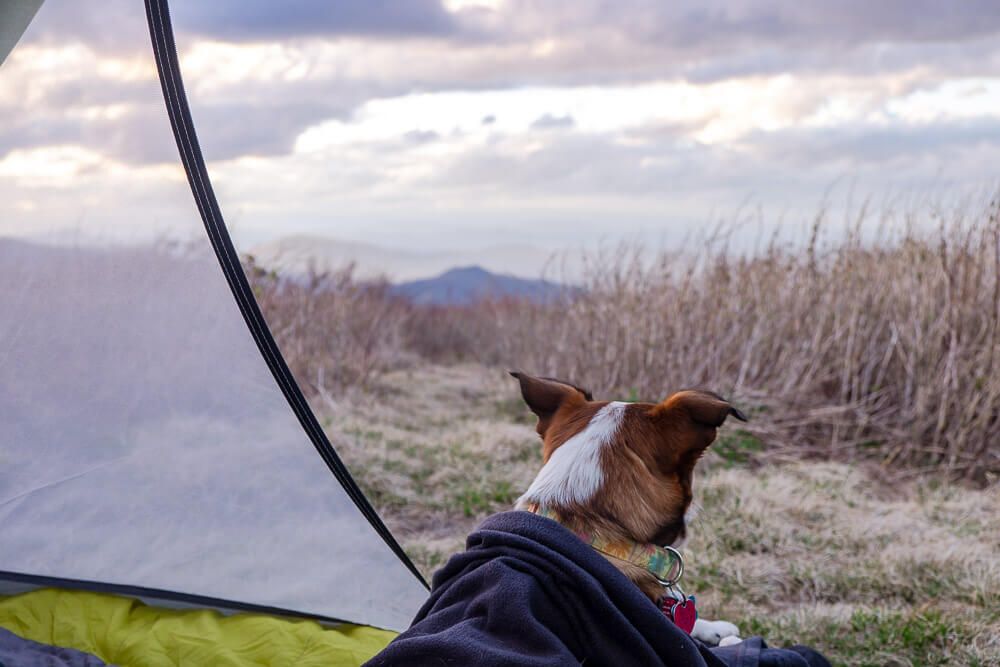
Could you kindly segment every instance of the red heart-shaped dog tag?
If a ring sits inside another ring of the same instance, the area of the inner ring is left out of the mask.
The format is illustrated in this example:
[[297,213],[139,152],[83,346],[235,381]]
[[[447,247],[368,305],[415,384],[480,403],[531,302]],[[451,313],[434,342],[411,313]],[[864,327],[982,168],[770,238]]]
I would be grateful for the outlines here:
[[683,601],[675,601],[671,607],[668,615],[673,621],[675,625],[686,633],[690,634],[694,627],[697,617],[697,613],[694,600],[690,599]]

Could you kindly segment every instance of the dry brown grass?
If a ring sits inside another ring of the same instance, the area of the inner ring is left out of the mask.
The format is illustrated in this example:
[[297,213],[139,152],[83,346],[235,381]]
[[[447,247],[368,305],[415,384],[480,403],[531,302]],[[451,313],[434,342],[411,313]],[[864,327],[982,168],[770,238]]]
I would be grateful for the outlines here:
[[409,311],[408,305],[391,295],[389,286],[386,282],[362,283],[354,279],[352,265],[333,273],[312,273],[297,280],[280,276],[257,265],[251,256],[244,259],[244,267],[271,330],[300,386],[308,393],[329,399],[348,390],[366,390],[377,377],[391,369],[404,367],[412,362],[413,356],[405,350],[405,325]]
[[843,464],[799,464],[750,472],[745,469],[715,466],[700,481],[700,495],[704,508],[687,555],[693,564],[691,581],[712,613],[734,620],[747,630],[781,642],[813,642],[839,658],[843,665],[914,665],[993,664],[1000,659],[1000,560],[1000,527],[992,518],[1000,509],[1000,494],[996,488],[983,492],[924,483],[887,490],[863,470]]
[[930,234],[912,228],[865,243],[859,224],[838,242],[820,244],[821,222],[817,222],[811,241],[803,248],[789,248],[773,242],[761,252],[735,257],[722,242],[708,243],[695,253],[663,254],[651,262],[635,250],[619,249],[590,258],[582,289],[552,307],[507,304],[504,308],[491,307],[493,339],[485,343],[486,360],[572,380],[607,396],[656,398],[682,387],[703,386],[727,393],[754,413],[746,433],[777,455],[849,461],[874,458],[890,469],[938,470],[986,484],[1000,471],[1000,202],[978,215],[951,221]]

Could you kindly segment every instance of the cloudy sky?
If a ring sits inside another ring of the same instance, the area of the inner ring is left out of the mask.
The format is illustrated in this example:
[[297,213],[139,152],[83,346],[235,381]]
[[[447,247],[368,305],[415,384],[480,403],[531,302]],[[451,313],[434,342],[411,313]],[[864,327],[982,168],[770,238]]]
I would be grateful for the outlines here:
[[[292,234],[316,234],[403,248],[455,248],[521,242],[547,247],[630,237],[661,242],[749,212],[800,229],[821,204],[868,197],[880,202],[990,192],[1000,181],[1000,2],[993,0],[907,0],[812,2],[801,0],[269,0],[175,0],[172,5],[182,66],[203,146],[222,206],[238,239],[247,246]],[[136,235],[175,228],[194,214],[163,111],[141,5],[137,0],[47,0],[17,49],[0,69],[0,234],[39,235],[76,226],[81,234]]]

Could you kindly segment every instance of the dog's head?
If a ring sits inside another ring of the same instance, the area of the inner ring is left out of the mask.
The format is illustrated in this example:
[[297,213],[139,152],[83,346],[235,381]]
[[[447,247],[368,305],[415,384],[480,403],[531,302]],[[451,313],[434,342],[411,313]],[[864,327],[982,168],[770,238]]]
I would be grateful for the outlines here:
[[543,467],[526,493],[517,501],[520,508],[536,502],[589,527],[612,525],[621,531],[621,536],[638,542],[672,546],[686,535],[685,516],[692,499],[692,474],[695,464],[716,437],[717,430],[729,416],[745,421],[745,416],[718,394],[697,389],[676,392],[658,404],[594,401],[588,392],[567,382],[512,372],[519,381],[523,399],[538,418],[537,431],[543,440]]

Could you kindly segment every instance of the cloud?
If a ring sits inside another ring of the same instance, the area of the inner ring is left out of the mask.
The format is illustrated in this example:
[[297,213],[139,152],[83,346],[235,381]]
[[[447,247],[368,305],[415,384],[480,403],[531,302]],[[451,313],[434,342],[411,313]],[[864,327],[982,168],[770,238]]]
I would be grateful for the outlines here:
[[[610,218],[694,220],[714,205],[736,206],[748,196],[812,204],[833,180],[854,176],[872,187],[936,183],[945,168],[952,182],[981,182],[1000,158],[1000,6],[995,2],[794,2],[790,0],[621,0],[511,0],[443,5],[435,0],[180,3],[173,9],[182,66],[202,145],[222,193],[238,202],[255,229],[322,223],[336,210],[358,235],[375,234],[373,222],[393,221],[393,236],[406,224],[457,226],[473,211],[498,229],[511,225],[537,234],[540,219],[597,230]],[[101,170],[118,170],[105,185],[105,201],[125,199],[143,200],[143,175],[178,166],[152,61],[141,3],[107,0],[100,9],[70,0],[48,0],[22,44],[0,70],[0,159],[11,178],[23,167],[42,180],[48,164],[68,176],[85,175],[89,191],[75,186],[58,198],[70,209],[81,193],[101,191]]]
[[941,3],[934,0],[887,0],[875,3],[864,0],[845,0],[841,2],[778,0],[717,0],[664,3],[653,0],[634,0],[624,5],[598,2],[586,3],[593,13],[582,20],[586,23],[610,24],[638,39],[674,44],[689,50],[726,43],[740,45],[791,44],[810,49],[847,47],[870,43],[962,40],[990,35],[1000,30],[1000,6],[990,0],[976,0],[960,3]]
[[433,131],[412,130],[403,135],[404,140],[412,144],[422,144],[432,142],[437,140],[441,137],[437,132]]
[[770,132],[753,132],[736,142],[712,145],[689,141],[680,127],[673,136],[662,128],[635,132],[645,140],[639,143],[625,141],[616,133],[582,136],[575,134],[550,134],[542,147],[531,141],[512,138],[504,143],[478,146],[462,152],[414,187],[479,193],[481,203],[492,194],[518,193],[523,198],[559,197],[565,202],[577,200],[582,212],[589,197],[623,201],[637,197],[659,202],[692,201],[728,202],[733,207],[750,194],[766,201],[796,201],[805,196],[813,206],[826,188],[842,178],[858,178],[868,192],[941,182],[943,173],[949,182],[986,187],[997,184],[995,173],[983,168],[992,159],[1000,160],[1000,118],[980,118],[967,121],[901,125],[854,123],[834,128],[810,129],[792,127]]
[[907,124],[863,123],[817,129],[792,128],[776,133],[755,132],[741,139],[739,143],[766,162],[813,167],[828,163],[836,163],[849,168],[857,168],[861,165],[891,165],[895,163],[910,163],[927,158],[939,159],[943,162],[967,152],[982,149],[1000,153],[1000,117],[981,117],[980,118]]
[[173,14],[179,30],[223,40],[254,41],[323,36],[361,35],[381,38],[442,37],[455,35],[463,29],[454,15],[443,8],[439,0],[339,0],[335,2],[312,0],[286,0],[282,2],[234,0],[214,0],[210,2],[196,2],[184,4]]
[[[511,0],[449,12],[439,0],[292,0],[288,2],[219,0],[178,4],[172,11],[181,52],[200,40],[236,43],[360,39],[373,44],[382,75],[445,89],[458,85],[522,85],[530,83],[633,82],[679,77],[695,81],[804,69],[864,73],[906,70],[918,65],[932,68],[944,57],[954,65],[997,71],[1000,48],[993,37],[1000,33],[1000,4],[992,0],[970,0],[954,3],[931,0],[846,0],[842,2],[778,0],[680,0],[668,3],[656,0]],[[142,6],[125,0],[105,0],[99,13],[89,5],[71,0],[48,0],[25,40],[57,44],[80,40],[109,51],[149,52],[148,38]],[[378,53],[379,44],[391,48],[389,59]]]
[[536,119],[531,125],[531,129],[539,129],[543,130],[572,128],[576,123],[571,115],[556,116],[549,114],[544,114]]
[[[177,160],[177,151],[167,120],[158,84],[152,81],[132,82],[110,81],[84,73],[79,80],[63,82],[39,90],[37,95],[27,99],[16,98],[0,102],[0,158],[12,149],[40,146],[72,144],[99,151],[111,158],[130,164],[172,163]],[[225,160],[243,156],[270,156],[290,153],[297,137],[307,127],[328,118],[347,115],[349,109],[299,96],[271,99],[262,95],[258,100],[214,100],[207,104],[194,104],[193,111],[206,156],[211,160]]]
[[[463,31],[457,14],[446,11],[438,0],[288,0],[281,2],[266,0],[214,0],[210,2],[173,3],[171,17],[180,49],[194,38],[207,38],[220,41],[268,41],[320,37],[363,36],[391,39],[414,37],[446,37]],[[119,52],[149,49],[149,37],[143,5],[129,0],[102,0],[99,6],[74,0],[46,0],[25,38],[26,42],[54,44],[77,41]]]

